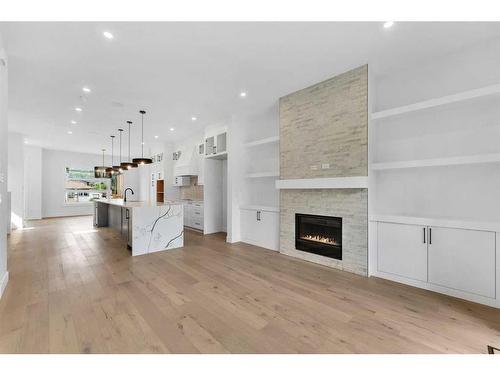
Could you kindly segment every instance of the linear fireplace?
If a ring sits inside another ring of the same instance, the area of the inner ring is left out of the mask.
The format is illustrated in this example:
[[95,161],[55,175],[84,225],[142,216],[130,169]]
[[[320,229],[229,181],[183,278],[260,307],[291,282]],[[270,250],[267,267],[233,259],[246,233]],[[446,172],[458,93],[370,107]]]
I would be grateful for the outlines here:
[[295,249],[337,259],[342,260],[342,218],[337,217],[314,215],[303,214],[295,213]]

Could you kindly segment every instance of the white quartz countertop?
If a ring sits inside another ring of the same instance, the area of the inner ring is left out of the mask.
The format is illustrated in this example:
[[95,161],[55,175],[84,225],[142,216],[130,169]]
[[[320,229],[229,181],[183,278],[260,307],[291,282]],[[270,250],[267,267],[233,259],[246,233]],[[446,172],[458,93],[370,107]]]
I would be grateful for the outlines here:
[[152,207],[168,206],[175,205],[181,205],[183,202],[170,201],[162,202],[140,201],[136,201],[130,200],[126,202],[122,199],[97,199],[96,202],[108,204],[128,208]]

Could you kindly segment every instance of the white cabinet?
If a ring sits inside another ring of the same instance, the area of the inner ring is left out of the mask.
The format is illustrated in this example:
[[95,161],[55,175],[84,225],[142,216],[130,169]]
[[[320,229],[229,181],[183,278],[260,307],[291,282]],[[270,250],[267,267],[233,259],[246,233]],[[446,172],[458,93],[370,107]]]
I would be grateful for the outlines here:
[[392,222],[377,222],[377,240],[376,275],[382,277],[471,300],[477,302],[495,305],[496,291],[497,266],[496,261],[496,233],[492,231],[457,228],[433,225],[432,220],[425,224],[425,219],[415,219],[415,224]]
[[248,243],[273,250],[278,250],[279,246],[279,213],[254,209],[242,209],[240,217],[241,223],[241,231],[242,241]]
[[429,227],[429,282],[438,285],[491,298],[495,298],[495,233],[491,232],[437,227]]
[[202,202],[189,202],[184,205],[184,225],[188,227],[193,228],[200,230],[203,230],[204,222],[204,208]]
[[378,223],[378,270],[384,272],[423,281],[427,281],[427,249],[426,226],[389,223]]
[[176,176],[175,178],[174,176],[173,186],[189,186],[190,184],[190,177],[188,176]]
[[214,136],[207,137],[205,140],[205,145],[204,149],[206,157],[211,157],[216,159],[220,158],[221,159],[227,158],[227,133],[223,132]]

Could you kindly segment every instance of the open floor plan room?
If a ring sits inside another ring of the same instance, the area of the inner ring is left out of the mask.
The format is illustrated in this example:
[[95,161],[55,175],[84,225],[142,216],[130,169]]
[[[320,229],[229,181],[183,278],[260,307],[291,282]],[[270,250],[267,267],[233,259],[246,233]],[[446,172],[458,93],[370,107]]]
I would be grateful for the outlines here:
[[500,341],[500,22],[107,22],[0,22],[0,353],[101,354],[244,354],[496,354]]

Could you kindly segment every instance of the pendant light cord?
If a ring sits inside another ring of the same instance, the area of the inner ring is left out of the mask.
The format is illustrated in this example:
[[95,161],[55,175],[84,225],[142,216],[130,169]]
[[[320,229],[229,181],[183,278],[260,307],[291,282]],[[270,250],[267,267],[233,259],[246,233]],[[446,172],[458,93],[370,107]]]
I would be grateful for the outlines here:
[[129,163],[131,160],[131,141],[130,143],[131,137],[131,126],[132,122],[131,121],[127,121],[128,125],[128,157]]
[[122,135],[123,129],[118,129],[120,136],[120,140],[119,157],[119,163],[121,163],[122,159],[122,153],[121,155],[122,145]]
[[115,136],[113,135],[111,136],[112,140],[112,154],[111,157],[112,155],[111,167],[114,163],[114,138]]
[[144,114],[147,113],[143,110],[140,111],[141,115],[141,150],[141,155],[143,159],[144,157],[144,151],[143,153],[144,145],[144,135],[143,122]]

